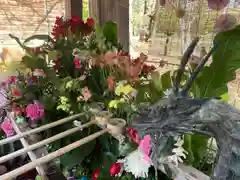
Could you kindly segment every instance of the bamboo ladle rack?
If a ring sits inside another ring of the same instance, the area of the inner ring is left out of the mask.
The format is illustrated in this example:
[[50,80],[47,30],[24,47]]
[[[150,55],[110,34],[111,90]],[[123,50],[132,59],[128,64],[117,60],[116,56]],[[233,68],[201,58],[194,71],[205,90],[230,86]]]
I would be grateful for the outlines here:
[[[20,132],[14,120],[14,116],[10,113],[9,117],[13,123],[13,127],[17,134],[14,136],[4,139],[0,141],[0,145],[10,143],[17,140],[21,140],[24,148],[4,156],[0,158],[0,163],[2,163],[12,159],[23,154],[28,153],[29,156],[32,162],[31,162],[16,169],[0,176],[0,180],[9,180],[14,178],[32,169],[36,168],[37,172],[44,178],[45,178],[44,170],[41,166],[66,153],[89,142],[106,133],[110,133],[116,138],[120,137],[124,130],[126,124],[124,120],[117,118],[111,118],[112,114],[106,111],[101,111],[96,114],[94,119],[87,123],[73,128],[41,141],[38,142],[32,145],[27,144],[24,138],[32,134],[38,133],[43,131],[65,123],[69,122],[86,114],[84,113],[77,114],[57,121],[26,132]],[[105,128],[97,132],[75,142],[37,159],[32,151],[69,135],[82,130],[83,129],[89,127],[95,124]]]

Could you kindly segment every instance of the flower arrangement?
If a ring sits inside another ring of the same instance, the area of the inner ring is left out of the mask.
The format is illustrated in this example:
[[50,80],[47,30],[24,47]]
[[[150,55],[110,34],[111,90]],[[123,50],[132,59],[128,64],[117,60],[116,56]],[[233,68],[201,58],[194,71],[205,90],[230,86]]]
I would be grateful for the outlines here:
[[[41,125],[67,116],[76,113],[88,111],[93,103],[102,103],[104,109],[112,112],[115,117],[122,118],[127,121],[131,111],[112,107],[110,105],[124,94],[125,104],[130,100],[133,105],[137,94],[137,88],[142,84],[142,78],[146,79],[155,68],[146,64],[147,56],[142,53],[139,58],[132,59],[130,55],[122,51],[118,43],[117,38],[116,25],[111,22],[107,22],[102,28],[90,17],[85,23],[77,17],[73,17],[70,19],[65,19],[57,16],[52,33],[52,37],[44,35],[35,35],[27,39],[22,44],[17,37],[12,36],[26,52],[21,62],[25,67],[24,71],[19,71],[17,75],[11,77],[4,83],[4,88],[7,89],[12,108],[16,115],[16,123],[27,123]],[[64,170],[71,171],[75,168],[79,169],[80,164],[83,168],[81,168],[82,175],[92,172],[100,172],[95,167],[96,162],[106,165],[107,173],[103,173],[103,168],[101,168],[101,176],[110,178],[113,173],[109,173],[110,166],[116,159],[106,162],[102,158],[107,156],[118,157],[118,141],[113,140],[111,136],[107,135],[66,154],[59,158],[61,166]],[[50,144],[49,151],[55,150],[61,147],[84,137],[99,130],[95,127],[92,127],[87,130],[83,130],[79,133]],[[51,136],[75,126],[71,123],[53,129],[47,136]],[[39,46],[33,48],[31,41],[37,40],[44,42]],[[86,116],[80,123],[86,123],[90,119]],[[101,158],[96,157],[96,152],[99,152]],[[13,135],[7,131],[6,135]],[[27,46],[31,43],[31,47]]]
[[[2,82],[1,86],[8,94],[8,98],[16,115],[16,122],[20,123],[27,122],[35,122],[38,126],[80,112],[88,112],[93,109],[92,105],[102,105],[101,109],[111,113],[115,117],[126,120],[127,126],[125,134],[127,138],[121,143],[109,135],[104,135],[91,142],[64,155],[58,159],[63,170],[68,172],[69,176],[92,176],[92,179],[100,179],[124,177],[131,179],[143,177],[150,179],[156,176],[150,158],[149,145],[151,140],[147,137],[141,139],[138,133],[130,127],[132,112],[145,103],[153,103],[167,95],[172,86],[172,77],[176,73],[171,71],[160,74],[154,67],[147,64],[147,56],[141,53],[139,58],[134,59],[127,53],[123,52],[118,42],[116,24],[108,21],[102,28],[90,17],[85,23],[77,17],[66,19],[57,17],[52,33],[53,37],[45,35],[35,35],[26,39],[22,44],[17,37],[12,36],[26,52],[21,62],[25,67],[25,71],[19,71],[17,75],[9,77],[6,81]],[[205,79],[210,76],[218,82],[217,76],[210,75],[214,71],[217,54],[215,54],[213,62],[210,66],[206,67],[194,86],[191,90],[192,96],[199,97],[218,95],[222,96],[225,92],[223,83],[215,84],[213,89]],[[178,162],[182,162],[182,159],[187,158],[186,162],[194,163],[190,158],[197,157],[199,152],[193,151],[187,143],[191,143],[197,136],[184,135],[181,139],[173,140],[171,154],[158,161],[174,163],[177,167]],[[93,126],[71,136],[64,138],[49,145],[49,152],[53,151],[98,131],[102,127]],[[44,139],[71,128],[75,125],[87,123],[90,119],[88,114],[79,121],[54,128],[44,135]],[[14,132],[9,121],[5,120],[1,127],[7,136],[12,136]],[[29,48],[28,43],[36,39],[43,42],[40,47]],[[215,93],[216,86],[223,91]],[[217,39],[228,37],[218,35]],[[207,140],[201,137],[202,143]],[[184,77],[188,79],[187,71]],[[208,90],[204,89],[208,83]],[[223,73],[225,68],[229,66],[223,66]],[[232,78],[226,77],[226,81]],[[188,153],[186,157],[185,148]],[[140,166],[135,167],[136,163]]]

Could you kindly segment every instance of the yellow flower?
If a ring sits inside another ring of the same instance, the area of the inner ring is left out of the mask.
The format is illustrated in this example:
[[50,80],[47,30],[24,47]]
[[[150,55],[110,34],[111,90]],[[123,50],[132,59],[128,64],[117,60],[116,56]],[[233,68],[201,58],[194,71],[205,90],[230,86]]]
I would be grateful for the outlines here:
[[118,100],[113,100],[109,102],[108,107],[111,108],[117,109],[119,104],[125,101],[123,100],[125,99],[122,99]]
[[129,85],[126,85],[121,84],[117,86],[115,90],[115,94],[118,96],[122,95],[120,94],[125,94],[126,95],[131,94],[134,90],[134,89],[131,85],[127,84]]

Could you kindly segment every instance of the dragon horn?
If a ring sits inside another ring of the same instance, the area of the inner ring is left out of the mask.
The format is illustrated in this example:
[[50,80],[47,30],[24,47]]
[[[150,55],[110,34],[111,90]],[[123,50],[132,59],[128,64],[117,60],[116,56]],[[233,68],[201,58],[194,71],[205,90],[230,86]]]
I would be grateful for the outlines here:
[[181,92],[181,95],[184,96],[186,95],[188,91],[191,87],[191,86],[199,73],[203,68],[210,57],[216,49],[217,46],[215,44],[207,54],[200,62],[193,73],[191,75],[189,79],[184,86]]
[[177,72],[177,73],[174,83],[174,93],[177,94],[178,94],[180,82],[181,82],[181,78],[183,73],[185,69],[185,67],[188,61],[196,46],[199,40],[199,37],[196,37],[191,43],[184,53],[180,63],[180,66]]

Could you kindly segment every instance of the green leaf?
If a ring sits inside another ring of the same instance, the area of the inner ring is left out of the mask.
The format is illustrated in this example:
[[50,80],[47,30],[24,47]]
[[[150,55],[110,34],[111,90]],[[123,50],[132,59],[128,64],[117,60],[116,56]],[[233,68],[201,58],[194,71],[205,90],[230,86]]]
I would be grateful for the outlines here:
[[200,88],[201,97],[205,97],[220,96],[228,92],[227,83],[230,81],[234,80],[236,75],[235,71],[240,68],[240,26],[238,26],[231,30],[218,33],[215,37],[213,42],[217,47],[212,57],[212,62],[209,67],[205,67],[202,72],[200,76],[198,77],[196,81]]
[[39,175],[37,175],[35,179],[36,180],[42,180],[41,176]]
[[37,69],[36,68],[45,70],[47,66],[46,61],[44,59],[40,59],[34,56],[35,57],[33,57],[26,55],[24,56],[23,56],[21,64],[22,62],[25,66],[25,67],[33,69]]
[[192,135],[190,134],[184,134],[184,145],[183,145],[185,150],[188,152],[187,158],[187,162],[190,164],[192,164],[192,163],[194,160],[194,155],[192,149],[192,145],[191,147],[192,143]]
[[91,153],[95,146],[96,141],[94,140],[80,147],[75,149],[70,152],[63,155],[60,159],[62,165],[71,169],[75,166],[81,164],[84,159]]
[[57,59],[58,53],[55,51],[49,51],[48,54],[48,58],[49,60],[53,60]]
[[172,84],[171,71],[168,71],[163,74],[159,73],[161,72],[156,71],[154,72],[153,72],[151,76],[154,87],[160,92],[162,92],[172,87]]
[[107,21],[104,25],[103,29],[103,33],[106,38],[107,42],[110,42],[115,45],[117,42],[117,24],[111,21]]

